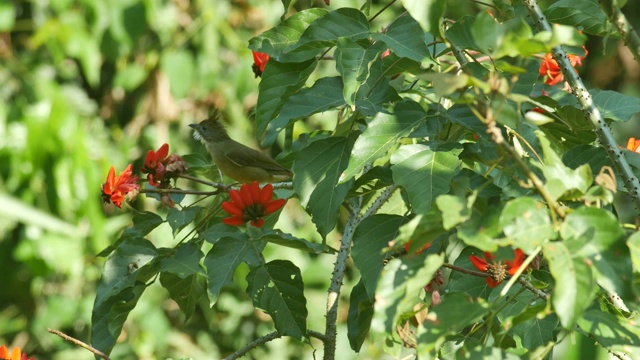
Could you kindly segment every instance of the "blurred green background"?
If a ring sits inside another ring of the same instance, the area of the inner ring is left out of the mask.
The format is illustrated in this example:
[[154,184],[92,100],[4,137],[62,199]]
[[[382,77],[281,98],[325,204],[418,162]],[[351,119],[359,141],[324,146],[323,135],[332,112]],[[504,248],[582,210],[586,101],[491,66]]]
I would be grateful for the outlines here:
[[[171,152],[185,154],[204,151],[193,138],[187,124],[202,120],[215,107],[222,111],[232,137],[255,146],[251,116],[255,106],[259,79],[255,79],[251,67],[253,60],[247,45],[250,38],[276,25],[284,11],[281,1],[243,0],[95,0],[0,1],[0,344],[22,347],[25,352],[39,359],[93,359],[91,354],[46,332],[53,327],[86,342],[89,337],[92,303],[104,259],[97,257],[130,222],[133,212],[101,204],[100,189],[112,164],[118,173],[131,162],[138,171],[148,150],[169,142]],[[133,311],[114,350],[112,359],[220,358],[273,329],[269,317],[254,310],[245,292],[246,267],[236,273],[238,286],[224,291],[213,309],[204,297],[193,318],[185,322],[177,306],[157,283],[150,287]],[[582,74],[591,87],[617,90],[637,97],[640,68],[617,40],[592,39]],[[329,256],[319,257],[268,247],[267,257],[292,259],[302,270],[310,312],[309,329],[324,331],[324,311],[326,291],[334,259]],[[252,352],[249,357],[260,359],[275,353],[279,358],[308,359],[321,344],[301,345],[285,339],[274,341]],[[290,202],[277,227],[311,240],[319,239],[306,214]],[[339,353],[362,359],[381,359],[381,347],[368,344],[359,356],[352,353],[346,340],[346,327],[339,328]],[[450,1],[448,16],[453,19],[479,11],[478,5],[470,1]],[[176,244],[168,227],[152,232],[149,238],[160,247]],[[628,135],[640,137],[638,123],[629,123],[615,133],[623,145]],[[167,211],[142,195],[132,205],[138,210]],[[371,26],[379,30],[403,9],[397,4]],[[321,1],[294,1],[292,11],[325,4]],[[364,1],[333,1],[330,9],[361,6]],[[326,126],[321,116],[305,122],[308,129]],[[349,274],[344,295],[358,276]],[[629,4],[624,12],[638,13],[638,4]],[[345,322],[347,307],[342,303],[340,320]],[[374,11],[387,4],[373,1]],[[338,234],[328,237],[334,247]],[[324,65],[321,71],[336,71]]]

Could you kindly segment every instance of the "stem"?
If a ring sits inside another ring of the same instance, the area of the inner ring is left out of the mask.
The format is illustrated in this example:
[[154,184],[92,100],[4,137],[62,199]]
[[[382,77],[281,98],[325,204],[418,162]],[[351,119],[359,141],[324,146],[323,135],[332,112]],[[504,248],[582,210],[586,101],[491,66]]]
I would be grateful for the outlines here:
[[107,355],[91,346],[60,331],[48,328],[47,331],[52,334],[56,335],[76,345],[86,349],[90,351],[96,355],[106,360],[111,360]]
[[276,331],[268,334],[254,340],[239,350],[233,353],[223,360],[234,360],[240,358],[253,349],[261,345],[273,340],[281,337],[281,335]]
[[618,0],[598,0],[599,5],[608,16],[610,21],[618,30],[622,37],[622,38],[636,60],[640,63],[640,38],[627,19],[621,10],[618,4]]
[[[640,209],[640,183],[637,178],[633,173],[628,163],[618,147],[600,112],[593,103],[592,97],[582,82],[576,71],[571,64],[565,51],[559,46],[552,49],[552,54],[554,59],[560,67],[564,77],[585,114],[585,116],[592,126],[596,133],[600,141],[622,178],[629,193],[634,200],[637,209]],[[546,31],[552,31],[551,27],[535,0],[523,0],[523,4],[527,7],[530,16],[539,30]]]
[[165,194],[169,193],[180,194],[205,195],[217,195],[221,192],[219,190],[211,191],[184,190],[182,189],[139,189],[139,193],[148,193]]
[[344,231],[334,267],[332,278],[328,292],[326,310],[326,321],[324,342],[325,346],[323,360],[335,360],[337,329],[338,301],[346,267],[346,262],[349,256],[351,244],[355,230],[362,220],[379,210],[382,205],[386,202],[398,187],[395,183],[382,191],[380,195],[362,215],[359,215],[360,207],[358,199],[353,199],[347,206],[350,210],[350,215]]

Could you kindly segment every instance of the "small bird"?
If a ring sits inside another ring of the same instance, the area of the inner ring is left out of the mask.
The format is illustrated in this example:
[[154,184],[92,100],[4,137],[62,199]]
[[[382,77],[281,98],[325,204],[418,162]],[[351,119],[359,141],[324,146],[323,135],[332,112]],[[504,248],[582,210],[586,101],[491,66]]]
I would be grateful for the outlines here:
[[231,139],[227,133],[225,128],[219,121],[218,111],[209,118],[197,124],[190,124],[189,126],[195,129],[194,138],[201,141],[205,146],[221,173],[236,181],[243,183],[249,183],[253,181],[258,181],[259,183],[283,181],[292,178],[291,171],[283,167],[270,157],[254,149],[248,147]]

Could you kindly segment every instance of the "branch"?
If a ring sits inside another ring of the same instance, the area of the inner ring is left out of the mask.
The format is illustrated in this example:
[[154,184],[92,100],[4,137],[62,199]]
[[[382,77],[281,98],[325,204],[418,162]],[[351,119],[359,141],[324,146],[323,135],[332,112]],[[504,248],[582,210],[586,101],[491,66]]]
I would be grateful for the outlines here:
[[[552,53],[553,57],[560,67],[564,78],[570,86],[572,93],[576,98],[585,113],[587,119],[590,123],[598,136],[599,140],[607,152],[610,159],[616,167],[622,178],[629,193],[634,200],[636,207],[640,210],[640,183],[633,173],[628,163],[619,148],[604,120],[600,112],[595,106],[593,102],[592,97],[582,82],[576,71],[571,64],[566,53],[560,45],[552,49]],[[523,0],[523,4],[527,7],[530,16],[539,30],[546,31],[552,31],[551,27],[535,0]]]
[[324,360],[335,360],[337,329],[338,301],[346,267],[346,262],[349,256],[351,244],[355,230],[362,220],[379,210],[382,205],[386,202],[398,187],[394,184],[384,189],[378,197],[363,214],[359,214],[360,208],[358,201],[354,199],[345,206],[350,210],[350,216],[345,227],[333,272],[327,298],[325,336],[323,340],[325,345],[324,354]]
[[96,355],[106,360],[111,360],[107,355],[91,346],[81,341],[61,332],[60,331],[48,328],[47,331],[52,334],[56,335],[76,345],[86,349],[90,351]]
[[253,349],[272,340],[280,338],[282,336],[276,331],[268,334],[254,340],[239,350],[233,353],[223,360],[234,360],[240,358]]
[[625,43],[636,60],[640,63],[640,37],[631,25],[621,10],[618,4],[618,0],[598,0],[598,2],[603,11],[608,15],[610,21],[617,29]]

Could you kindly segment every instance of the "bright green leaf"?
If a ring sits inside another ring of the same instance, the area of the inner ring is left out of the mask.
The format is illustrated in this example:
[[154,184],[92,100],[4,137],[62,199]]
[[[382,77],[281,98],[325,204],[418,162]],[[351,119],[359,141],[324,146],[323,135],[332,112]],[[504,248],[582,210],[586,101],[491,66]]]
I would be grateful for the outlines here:
[[183,208],[180,210],[171,207],[167,216],[167,223],[172,227],[174,237],[183,229],[190,224],[195,218],[203,209],[195,205],[190,207]]
[[440,23],[446,7],[446,2],[438,0],[402,0],[402,5],[417,22],[421,25],[423,30],[436,36],[440,36]]
[[425,42],[424,32],[416,21],[410,16],[401,16],[391,23],[385,33],[374,33],[372,37],[374,40],[384,42],[398,57],[405,57],[416,61],[420,63],[431,56]]
[[545,204],[530,197],[521,197],[509,201],[503,209],[500,218],[500,225],[504,230],[505,235],[512,240],[512,245],[521,249],[528,254],[547,241],[555,239],[557,235],[554,229],[549,215],[549,211]]

